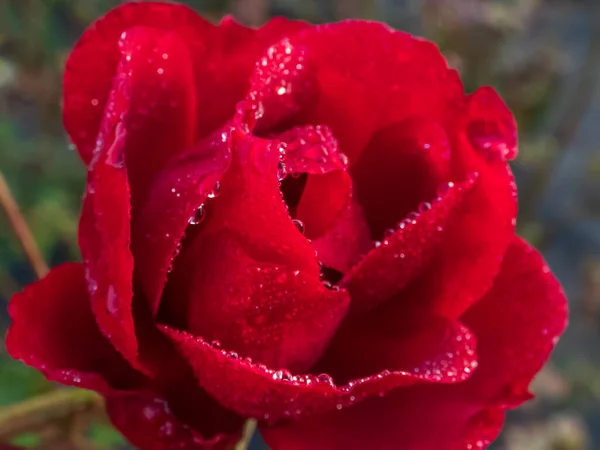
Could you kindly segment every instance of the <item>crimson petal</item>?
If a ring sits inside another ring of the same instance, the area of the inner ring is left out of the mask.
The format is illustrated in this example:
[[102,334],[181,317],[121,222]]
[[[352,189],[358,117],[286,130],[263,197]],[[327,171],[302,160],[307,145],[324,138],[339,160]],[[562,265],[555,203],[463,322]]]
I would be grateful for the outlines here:
[[209,341],[218,340],[223,346],[271,367],[302,371],[308,369],[321,355],[347,310],[350,299],[345,291],[333,291],[325,288],[320,282],[317,273],[312,274],[286,267],[253,260],[244,252],[243,248],[234,238],[223,233],[215,234],[204,233],[183,252],[188,257],[179,263],[187,268],[187,273],[195,274],[184,284],[178,279],[176,284],[178,293],[166,298],[173,298],[177,295],[190,298],[184,300],[188,306],[185,316],[187,320],[187,329]]
[[9,312],[13,322],[9,329],[6,341],[7,349],[13,358],[19,359],[41,371],[47,378],[64,384],[82,387],[106,393],[118,389],[125,389],[143,385],[142,376],[130,367],[99,331],[94,316],[90,310],[84,270],[81,264],[67,263],[55,268],[43,279],[29,286],[21,293],[14,295],[9,306]]
[[319,260],[325,267],[329,267],[343,274],[360,261],[362,257],[372,249],[374,244],[370,237],[370,232],[363,215],[362,208],[358,205],[356,201],[352,201],[336,220],[326,233],[312,240],[312,245]]
[[371,309],[391,298],[413,280],[427,265],[446,236],[444,232],[447,225],[453,218],[456,210],[476,183],[475,177],[463,182],[444,184],[431,203],[423,203],[420,207],[420,211],[412,213],[399,223],[396,230],[391,229],[380,246],[369,253],[347,274],[341,285],[349,290],[352,300],[352,312],[362,312]]
[[189,150],[176,157],[156,178],[139,215],[139,219],[132,224],[133,236],[132,247],[136,260],[136,274],[142,285],[151,310],[156,313],[166,280],[184,233],[190,222],[199,221],[200,217],[193,219],[195,215],[203,214],[204,205],[209,195],[214,195],[215,187],[229,166],[231,158],[231,127],[226,126]]
[[[159,30],[163,32],[175,31],[178,37],[166,38],[184,41],[188,48],[193,49],[199,60],[206,49],[206,39],[215,27],[200,17],[190,8],[184,5],[153,2],[142,3],[132,2],[120,6],[112,10],[87,29],[74,48],[67,62],[63,81],[64,99],[63,119],[67,130],[85,163],[88,164],[92,158],[104,113],[113,87],[113,81],[122,57],[118,44],[123,32],[135,27],[144,27],[157,29],[150,34],[160,35]],[[184,50],[184,46],[175,46],[167,44],[169,51],[175,51],[176,60]],[[165,59],[163,63],[168,67],[173,63]],[[158,41],[159,48],[168,42]],[[153,64],[162,59],[162,52],[157,59]],[[148,95],[156,95],[153,91]],[[181,64],[180,60],[174,64]]]
[[427,449],[450,448],[458,450],[473,448],[485,448],[499,433],[506,407],[517,407],[524,399],[524,389],[546,360],[566,324],[566,301],[560,286],[539,254],[520,239],[514,237],[508,249],[501,271],[489,293],[462,317],[477,337],[477,349],[479,364],[472,377],[465,382],[452,385],[425,385],[401,389],[381,399],[371,399],[344,410],[307,418],[274,428],[261,428],[261,433],[272,449],[301,450],[307,449],[324,450],[358,449],[362,448],[395,449],[400,441],[406,449]]
[[[129,104],[131,88],[129,76],[114,79],[114,87],[107,105],[94,156],[88,168],[87,188],[84,196],[78,236],[93,310],[101,330],[133,366],[141,370],[137,357],[137,344],[131,307],[133,288],[132,278],[133,270],[133,257],[130,250],[130,189],[124,162],[125,145],[128,132],[123,122]],[[127,61],[123,60],[121,68],[126,69]]]
[[452,179],[450,172],[450,145],[449,140],[442,126],[427,119],[413,117],[378,130],[372,137],[367,146],[353,163],[350,170],[354,184],[357,199],[363,209],[374,239],[381,239],[386,229],[393,226],[409,213],[415,210],[420,202],[433,198],[439,185]]
[[231,447],[239,438],[241,434],[241,423],[232,424],[224,421],[218,422],[222,418],[212,402],[208,403],[200,401],[190,391],[190,397],[195,401],[194,408],[195,412],[194,421],[204,431],[210,433],[210,437],[205,437],[194,427],[184,422],[172,411],[170,403],[163,398],[147,391],[141,391],[107,396],[106,401],[107,412],[113,424],[131,443],[141,450],[170,450],[175,448],[226,449]]
[[225,406],[243,415],[263,419],[268,422],[276,422],[282,419],[298,417],[348,407],[371,396],[382,395],[397,388],[422,383],[454,383],[468,378],[476,357],[474,353],[474,339],[467,327],[460,326],[455,329],[455,339],[449,340],[432,359],[421,361],[418,366],[396,371],[386,370],[363,378],[352,380],[341,386],[336,385],[329,375],[292,375],[288,370],[273,370],[240,358],[237,354],[214,347],[200,338],[166,327],[162,328],[164,333],[169,336],[193,367],[200,385]]
[[301,118],[308,123],[329,126],[352,164],[366,146],[374,132],[389,125],[406,119],[410,116],[427,117],[434,121],[440,121],[448,110],[448,105],[464,96],[461,84],[455,72],[449,69],[438,48],[432,43],[392,29],[380,23],[350,20],[339,23],[322,25],[304,30],[290,37],[289,44],[292,48],[304,49],[305,61],[318,69],[315,75],[319,88],[316,105]]
[[480,395],[488,397],[502,407],[513,407],[530,398],[527,387],[535,374],[541,369],[565,328],[567,320],[567,303],[562,289],[539,253],[525,242],[514,236],[502,264],[502,270],[494,282],[493,288],[477,303],[466,312],[463,319],[473,330],[482,343],[480,347],[480,368],[476,373],[472,382],[478,386]]

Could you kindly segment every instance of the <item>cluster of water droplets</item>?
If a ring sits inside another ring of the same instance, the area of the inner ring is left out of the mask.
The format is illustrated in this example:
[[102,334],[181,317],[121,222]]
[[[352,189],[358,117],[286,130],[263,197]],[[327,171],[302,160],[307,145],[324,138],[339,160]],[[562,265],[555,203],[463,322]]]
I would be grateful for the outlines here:
[[[253,371],[261,373],[274,382],[294,385],[301,390],[293,394],[300,397],[305,390],[315,388],[316,398],[329,398],[336,402],[332,406],[339,410],[371,395],[383,396],[397,384],[394,377],[401,379],[407,377],[415,377],[432,382],[458,382],[468,378],[472,370],[478,366],[474,358],[474,349],[471,344],[472,337],[469,331],[463,330],[463,334],[458,334],[455,338],[456,342],[461,342],[460,350],[449,351],[421,364],[417,367],[409,371],[396,371],[384,370],[372,375],[350,381],[342,386],[337,386],[331,376],[327,374],[314,375],[310,374],[303,374],[297,375],[285,369],[272,369],[247,357],[242,357],[238,353],[224,349],[219,341],[206,342],[199,338],[198,342],[216,352],[220,353],[222,357],[232,360]],[[289,399],[290,407],[283,412],[285,416],[293,417],[300,415],[304,412],[301,408],[292,408],[295,398]],[[264,418],[267,422],[270,418],[268,414]]]
[[[417,211],[409,213],[406,217],[397,224],[395,228],[389,228],[384,231],[383,240],[374,242],[374,247],[386,246],[390,244],[390,240],[397,231],[408,229],[417,224],[423,214],[425,214],[432,209],[439,203],[444,201],[453,191],[462,189],[461,187],[452,182],[448,182],[441,185],[438,189],[436,197],[430,202],[421,202],[418,206]],[[397,257],[404,258],[405,254],[399,253]],[[443,231],[443,227],[438,227],[438,231]]]

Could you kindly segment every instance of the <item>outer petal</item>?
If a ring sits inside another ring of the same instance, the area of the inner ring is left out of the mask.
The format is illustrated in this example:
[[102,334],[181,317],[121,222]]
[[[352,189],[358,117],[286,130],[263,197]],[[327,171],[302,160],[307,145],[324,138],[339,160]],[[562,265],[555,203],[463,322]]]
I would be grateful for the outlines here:
[[566,304],[562,290],[537,252],[515,237],[503,262],[502,270],[489,294],[465,314],[464,319],[474,329],[478,339],[479,366],[472,377],[464,383],[440,386],[427,385],[400,389],[395,393],[380,399],[373,399],[342,410],[274,428],[261,429],[264,438],[273,450],[325,449],[330,450],[377,448],[383,450],[401,448],[409,450],[467,450],[469,444],[485,448],[499,432],[502,421],[502,411],[523,401],[524,389],[544,363],[565,326]]
[[[140,48],[139,53],[145,52],[154,59],[147,66],[157,64],[161,59],[168,68],[172,63],[168,57],[180,58],[185,51],[184,44],[192,51],[200,64],[206,64],[202,57],[206,52],[206,43],[213,34],[215,27],[200,17],[190,8],[184,5],[153,2],[131,2],[114,9],[87,29],[76,45],[67,62],[64,79],[64,109],[63,116],[66,128],[86,164],[91,161],[104,113],[108,105],[114,79],[117,74],[122,55],[118,45],[123,33],[135,27],[146,27],[147,32],[156,36],[167,36],[169,32],[176,32],[177,36],[170,35],[180,43],[167,49],[162,46],[167,43],[159,39],[157,49],[162,51],[152,56],[151,48]],[[159,154],[174,149],[156,148]],[[184,110],[178,105],[174,117]],[[155,96],[156,92],[147,92],[148,95]],[[148,107],[153,99],[148,97]],[[167,59],[162,58],[163,53],[167,55]],[[189,100],[176,98],[175,101]],[[172,56],[169,51],[176,52]],[[174,63],[181,64],[181,60]],[[189,117],[183,117],[184,121]]]
[[[237,423],[233,429],[229,428],[231,424],[222,417],[218,408],[214,408],[213,402],[198,398],[192,392],[188,392],[188,401],[194,400],[195,415],[193,419],[195,427],[191,424],[183,422],[172,410],[170,404],[164,399],[152,393],[142,391],[123,394],[107,396],[106,403],[107,412],[112,422],[121,433],[137,448],[141,450],[169,450],[177,448],[186,449],[224,449],[229,448],[239,439],[241,428]],[[204,437],[201,431],[211,437]]]
[[561,287],[539,253],[520,238],[514,237],[503,260],[501,273],[494,281],[494,285],[484,298],[467,311],[463,318],[473,329],[477,337],[486,343],[481,352],[481,369],[475,373],[473,382],[480,389],[482,394],[491,396],[491,400],[506,407],[514,407],[531,397],[526,390],[533,376],[541,369],[565,328],[567,323],[567,303]]
[[129,366],[99,331],[94,317],[90,308],[82,264],[68,263],[53,269],[45,278],[27,287],[24,292],[15,295],[9,306],[9,312],[13,321],[8,333],[6,342],[7,348],[12,357],[19,359],[41,371],[47,378],[65,384],[96,390],[101,392],[138,387],[142,384],[142,377]]
[[398,367],[394,371],[386,370],[358,379],[354,379],[343,385],[337,386],[329,375],[293,375],[286,370],[272,370],[263,365],[242,359],[235,353],[215,347],[199,338],[165,327],[162,331],[173,340],[180,351],[193,366],[200,385],[225,406],[243,415],[263,419],[268,422],[276,422],[289,417],[296,418],[344,408],[372,396],[381,395],[400,387],[423,383],[454,383],[466,379],[476,358],[474,351],[474,338],[466,327],[459,325],[453,329],[454,338],[444,340],[429,354],[431,358],[414,365],[415,360],[407,361],[407,367]]
[[[93,310],[101,330],[130,363],[139,368],[137,360],[137,344],[131,307],[132,291],[133,257],[130,250],[130,191],[126,170],[124,166],[125,147],[128,131],[123,122],[129,104],[131,89],[130,78],[124,70],[123,77],[115,79],[114,86],[98,138],[96,153],[88,171],[87,189],[84,197],[79,227],[79,244],[81,251]],[[121,68],[126,69],[128,61],[123,60]]]
[[303,118],[309,123],[329,126],[340,143],[341,150],[349,157],[352,165],[375,131],[412,116],[425,117],[437,122],[445,113],[447,104],[463,97],[462,87],[455,73],[447,68],[445,60],[435,45],[402,32],[397,32],[382,24],[362,21],[345,21],[311,28],[289,38],[289,54],[300,53],[304,55],[304,66],[313,66],[319,89],[318,101]]
[[[157,35],[175,33],[175,39],[184,44],[172,48],[173,54],[167,53],[168,57],[177,57],[187,51],[192,58],[197,97],[182,99],[181,105],[190,100],[197,106],[197,113],[185,117],[184,122],[196,116],[197,122],[196,137],[205,137],[232,117],[236,103],[247,93],[248,80],[257,58],[264,49],[284,35],[288,35],[308,26],[307,23],[276,19],[257,30],[247,28],[236,23],[230,18],[224,19],[220,26],[214,26],[199,16],[190,8],[180,4],[155,2],[129,2],[114,9],[87,29],[75,47],[67,63],[64,81],[64,120],[66,128],[77,147],[84,162],[90,163],[104,110],[109,98],[113,80],[121,57],[117,44],[123,32],[136,27],[154,28]],[[157,148],[160,153],[176,151],[172,148]],[[150,52],[150,47],[140,50]],[[180,106],[175,106],[176,111],[181,111]],[[165,60],[167,67],[172,63]]]

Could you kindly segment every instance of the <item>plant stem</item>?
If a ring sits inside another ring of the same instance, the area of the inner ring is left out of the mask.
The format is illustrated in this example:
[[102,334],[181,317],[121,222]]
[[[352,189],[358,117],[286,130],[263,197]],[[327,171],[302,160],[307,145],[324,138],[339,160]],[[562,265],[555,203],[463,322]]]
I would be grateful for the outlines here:
[[103,400],[99,395],[92,391],[76,389],[62,389],[47,393],[13,405],[0,409],[0,443],[8,438],[30,431],[36,431],[50,424],[62,421],[77,414],[101,408],[103,404]]
[[49,270],[44,260],[29,228],[19,209],[18,205],[12,194],[8,185],[2,173],[0,171],[0,203],[6,212],[11,225],[20,242],[23,249],[38,278],[43,278]]
[[235,450],[247,450],[248,446],[256,429],[256,420],[247,420],[245,423],[241,439],[239,440],[234,449]]

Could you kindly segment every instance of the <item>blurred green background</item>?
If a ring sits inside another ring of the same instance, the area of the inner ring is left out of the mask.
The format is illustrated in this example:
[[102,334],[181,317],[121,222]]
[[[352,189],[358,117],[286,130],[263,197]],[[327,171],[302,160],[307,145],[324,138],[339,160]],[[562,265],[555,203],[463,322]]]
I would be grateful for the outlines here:
[[[509,416],[508,425],[494,448],[510,450],[565,450],[600,449],[600,215],[600,0],[189,0],[184,2],[215,21],[228,12],[247,25],[260,25],[276,14],[318,23],[349,18],[367,18],[385,21],[395,27],[430,38],[439,44],[451,64],[459,70],[468,90],[487,83],[497,88],[516,115],[520,129],[520,155],[513,165],[519,186],[520,208],[519,231],[542,251],[569,294],[572,323],[548,365],[533,383],[537,399]],[[85,170],[62,130],[60,105],[62,67],[72,44],[92,20],[122,2],[115,0],[0,0],[0,166],[49,265],[78,258],[76,230]],[[65,416],[36,432],[9,438],[29,448],[60,449],[106,449],[129,448],[91,405],[92,411],[82,410]],[[35,277],[4,215],[0,211],[0,335],[9,324],[5,306],[11,296]],[[0,415],[6,407],[58,389],[36,372],[7,357],[3,344],[0,348]]]

